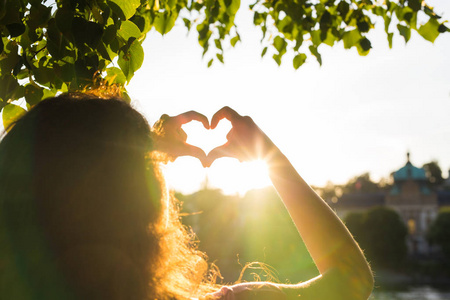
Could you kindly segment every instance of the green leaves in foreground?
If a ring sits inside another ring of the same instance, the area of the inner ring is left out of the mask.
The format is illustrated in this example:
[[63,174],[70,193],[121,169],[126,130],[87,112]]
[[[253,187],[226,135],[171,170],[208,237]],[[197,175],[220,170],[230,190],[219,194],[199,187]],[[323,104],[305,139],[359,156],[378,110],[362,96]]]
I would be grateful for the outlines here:
[[122,71],[125,76],[127,82],[129,82],[133,76],[135,71],[139,69],[143,62],[144,56],[144,52],[142,47],[138,41],[134,40],[130,45],[130,46],[125,48],[120,51],[119,55],[118,64]]
[[132,17],[136,13],[136,9],[141,5],[140,0],[108,0],[107,2],[108,4],[116,15],[120,17],[122,20],[126,20]]
[[[428,22],[419,28],[418,32],[423,38],[433,43],[440,33],[439,28],[441,25],[435,18],[430,18]],[[442,26],[446,27],[443,23]]]
[[[0,0],[0,110],[5,109],[4,120],[10,120],[20,109],[11,103],[24,97],[28,108],[47,97],[52,96],[59,92],[85,90],[112,85],[126,94],[125,85],[130,82],[137,70],[143,65],[144,53],[141,45],[150,29],[164,35],[171,31],[177,23],[182,24],[189,30],[197,30],[198,40],[209,67],[216,61],[223,63],[225,59],[224,51],[237,45],[240,40],[234,21],[241,4],[240,0],[95,0],[76,1],[72,0]],[[293,53],[293,66],[296,70],[308,61],[307,56],[312,56],[322,65],[321,44],[333,47],[340,43],[347,49],[356,48],[360,55],[367,55],[372,47],[368,34],[376,24],[383,24],[390,48],[393,41],[394,31],[408,42],[411,36],[411,30],[415,30],[425,39],[433,43],[440,34],[449,31],[442,19],[422,0],[384,1],[382,5],[372,0],[329,0],[277,1],[258,0],[249,7],[253,12],[253,22],[262,32],[262,56],[270,53],[277,64],[281,65],[284,54]],[[424,24],[417,24],[417,16],[420,12]]]
[[3,123],[4,128],[8,129],[11,125],[23,115],[26,111],[21,107],[17,105],[11,104],[9,104],[4,107],[2,115]]
[[[305,50],[309,49],[310,54],[321,64],[322,58],[319,51],[322,44],[332,47],[341,40],[345,49],[357,48],[359,55],[368,55],[372,46],[367,34],[374,28],[375,24],[383,24],[389,45],[391,48],[394,34],[394,27],[407,43],[411,36],[411,30],[415,30],[425,39],[432,42],[442,33],[450,31],[431,7],[421,0],[384,1],[381,5],[379,1],[365,0],[348,0],[332,1],[328,0],[314,1],[272,1],[258,0],[250,6],[254,13],[253,24],[261,28],[263,35],[262,42],[265,46],[262,51],[263,57],[271,47],[274,52],[273,59],[280,66],[283,55],[288,52],[294,52],[293,66],[297,69],[304,63],[306,58]],[[425,21],[423,25],[417,24],[417,16],[419,12]]]

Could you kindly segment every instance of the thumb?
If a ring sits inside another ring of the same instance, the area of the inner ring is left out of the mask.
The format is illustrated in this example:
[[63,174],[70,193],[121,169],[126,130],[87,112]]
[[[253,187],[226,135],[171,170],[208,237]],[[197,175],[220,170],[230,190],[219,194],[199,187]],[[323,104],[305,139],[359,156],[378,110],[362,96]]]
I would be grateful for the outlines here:
[[196,158],[199,159],[203,166],[205,167],[207,159],[207,157],[205,153],[201,148],[187,144],[185,144],[185,148],[184,146],[183,153],[179,156],[191,156]]
[[229,142],[228,142],[223,145],[215,148],[208,153],[206,161],[206,167],[210,167],[213,162],[217,159],[223,157],[235,157],[234,152]]

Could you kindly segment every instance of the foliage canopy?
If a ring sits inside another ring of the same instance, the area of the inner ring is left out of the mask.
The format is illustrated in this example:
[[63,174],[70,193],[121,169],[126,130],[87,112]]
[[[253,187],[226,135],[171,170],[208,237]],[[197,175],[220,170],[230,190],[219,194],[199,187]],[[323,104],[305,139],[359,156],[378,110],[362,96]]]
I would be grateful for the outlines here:
[[407,229],[397,212],[389,208],[383,207],[375,207],[363,213],[355,212],[347,215],[344,220],[345,224],[353,235],[360,246],[365,252],[369,260],[374,266],[387,267],[396,267],[406,258],[407,250],[406,243]]
[[440,167],[438,162],[434,160],[430,162],[423,165],[424,170],[425,168],[426,173],[429,183],[433,186],[437,186],[441,185],[444,181],[444,179],[442,176],[442,171]]
[[[24,97],[29,108],[42,99],[58,93],[115,84],[126,94],[124,87],[142,65],[144,53],[141,45],[147,33],[153,28],[161,34],[167,34],[179,19],[187,28],[198,32],[198,41],[203,49],[203,54],[210,57],[208,67],[215,61],[224,62],[224,45],[235,46],[240,37],[234,22],[236,14],[241,7],[240,0],[28,0],[0,0],[0,111],[4,109],[3,117],[6,124],[24,110],[11,102]],[[262,32],[263,57],[270,47],[274,53],[273,58],[280,66],[283,55],[289,51],[294,54],[293,65],[296,70],[304,63],[308,55],[314,56],[321,65],[322,59],[318,47],[323,44],[334,46],[341,40],[346,50],[355,47],[361,55],[367,55],[372,47],[367,35],[373,28],[376,20],[383,22],[390,48],[395,30],[408,42],[412,30],[416,30],[424,39],[433,42],[440,33],[450,31],[432,8],[420,0],[257,0],[250,7],[254,17],[253,22]]]
[[444,254],[450,259],[450,208],[442,208],[439,212],[439,214],[430,227],[428,234],[429,241],[440,246]]

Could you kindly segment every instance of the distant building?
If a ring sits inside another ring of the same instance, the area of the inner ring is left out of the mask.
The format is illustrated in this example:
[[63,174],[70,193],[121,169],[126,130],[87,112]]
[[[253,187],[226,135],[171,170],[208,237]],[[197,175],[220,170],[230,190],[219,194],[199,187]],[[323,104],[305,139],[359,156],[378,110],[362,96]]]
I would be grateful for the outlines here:
[[386,206],[391,208],[398,212],[408,229],[407,243],[410,254],[415,255],[430,254],[433,250],[428,243],[426,238],[426,234],[430,225],[436,217],[440,207],[450,205],[450,189],[447,189],[447,184],[450,188],[450,177],[444,181],[443,187],[439,189],[433,190],[429,187],[425,170],[414,166],[410,161],[410,156],[408,152],[406,165],[393,173],[393,184],[390,190],[369,193],[361,192],[361,191],[343,195],[336,201],[332,201],[328,204],[335,210],[339,217],[343,218],[350,212],[361,212],[375,206]]
[[425,254],[431,252],[426,238],[426,234],[431,223],[436,217],[438,212],[439,206],[437,194],[428,187],[426,173],[424,169],[413,166],[408,153],[406,165],[393,173],[394,182],[392,187],[385,199],[385,205],[392,208],[398,212],[407,226],[409,234],[407,240],[408,248],[412,254]]

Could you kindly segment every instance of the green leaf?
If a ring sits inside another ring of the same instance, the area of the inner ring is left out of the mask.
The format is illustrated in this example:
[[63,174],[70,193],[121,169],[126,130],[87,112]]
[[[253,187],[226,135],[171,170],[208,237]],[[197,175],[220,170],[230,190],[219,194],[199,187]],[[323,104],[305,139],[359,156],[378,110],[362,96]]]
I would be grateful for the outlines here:
[[301,53],[297,55],[296,55],[293,60],[293,65],[295,69],[298,69],[306,60],[307,56],[305,54]]
[[357,30],[351,30],[353,31],[348,31],[343,34],[343,38],[342,39],[344,44],[344,48],[347,49],[349,49],[354,46],[359,42],[362,37],[359,31]]
[[185,26],[188,30],[189,31],[191,27],[191,21],[189,19],[185,18],[183,18],[183,21]]
[[253,19],[254,25],[258,26],[259,25],[264,22],[265,18],[264,19],[264,14],[263,14],[256,12],[254,13],[254,17]]
[[344,0],[341,0],[337,7],[337,9],[339,13],[345,22],[345,20],[347,15],[350,9],[350,5]]
[[411,36],[411,29],[409,27],[399,24],[397,24],[397,27],[401,36],[403,36],[405,40],[405,42],[406,44],[409,40]]
[[122,91],[121,99],[125,101],[126,103],[130,104],[131,100],[131,98],[125,89],[124,89],[123,93]]
[[422,5],[422,0],[408,0],[408,6],[415,11],[419,11],[421,9]]
[[19,86],[19,84],[15,78],[11,75],[9,74],[5,74],[7,75],[2,75],[0,78],[0,97],[3,101],[7,101],[11,99],[14,99],[14,95],[16,90]]
[[275,54],[274,53],[273,58],[279,67],[281,64],[281,55],[277,54]]
[[23,108],[17,105],[11,104],[7,104],[3,109],[2,118],[3,120],[3,124],[4,128],[8,130],[13,123],[18,120],[21,116],[25,114],[27,112]]
[[357,27],[360,32],[368,32],[370,28],[370,26],[368,22],[364,20],[362,21],[361,21],[357,23]]
[[333,35],[331,31],[329,31],[327,35],[327,38],[322,42],[325,44],[331,47],[332,47],[337,40],[337,38]]
[[219,49],[223,51],[220,39],[216,39],[214,40],[216,48]]
[[55,76],[54,70],[50,68],[43,67],[39,67],[41,68],[33,69],[33,74],[35,78],[35,81],[45,86],[48,86],[49,83],[52,82]]
[[268,49],[268,47],[264,47],[264,48],[261,54],[261,57],[264,57]]
[[118,64],[121,69],[126,77],[126,81],[129,82],[133,76],[135,72],[140,68],[143,62],[144,56],[144,52],[142,46],[136,39],[130,46],[127,52],[121,51],[119,55]]
[[88,21],[83,18],[79,17],[75,17],[72,21],[72,32],[76,43],[78,47],[82,47],[85,44],[93,48],[97,48],[96,47],[100,41],[103,34],[103,28],[100,24],[93,22]]
[[372,48],[370,40],[365,37],[361,39],[359,43],[363,51],[368,51]]
[[55,16],[56,24],[59,30],[63,33],[69,33],[72,27],[72,21],[74,17],[74,13],[69,9],[64,6],[57,10]]
[[177,2],[177,0],[167,0],[167,5],[170,10],[174,10],[176,6]]
[[222,54],[218,53],[216,55],[220,62],[223,63],[224,63],[223,56]]
[[12,23],[16,23],[21,21],[20,11],[21,5],[20,1],[3,0],[2,4],[0,8],[0,25],[4,25]]
[[109,6],[110,6],[114,13],[118,15],[121,19],[126,20],[130,18],[136,13],[136,9],[140,6],[140,0],[107,0]]
[[112,25],[107,26],[104,31],[104,33],[102,37],[102,39],[105,44],[109,44],[116,38],[117,34],[117,29],[116,25],[112,24]]
[[[43,91],[43,95],[42,99],[44,99],[48,98],[53,97],[55,96],[57,91],[53,89],[54,90],[44,89]],[[63,87],[59,88],[61,92],[64,92],[62,88]]]
[[372,48],[370,40],[365,37],[363,37],[360,41],[358,45],[356,45],[358,52],[360,56],[365,56],[369,54],[371,48]]
[[234,46],[235,48],[236,43],[240,40],[240,36],[238,35],[234,37],[230,40],[230,43],[233,48]]
[[7,54],[7,55],[2,57],[0,60],[0,74],[10,74],[14,67],[16,66],[20,59],[20,57],[17,52],[18,52],[18,47],[13,42],[9,42],[4,49]]
[[310,45],[309,49],[312,55],[313,54],[315,56],[320,65],[322,65],[322,62],[321,55],[318,51],[317,47],[311,46]]
[[321,35],[321,31],[319,30],[315,30],[317,31],[313,31],[310,33],[312,42],[314,46],[315,45],[317,46],[320,45],[322,42]]
[[229,16],[234,16],[239,9],[240,5],[240,0],[225,0],[226,10]]
[[209,69],[212,65],[214,60],[212,59],[211,58],[207,65],[207,66]]
[[20,80],[24,79],[29,77],[29,70],[27,69],[22,69],[17,75],[17,79]]
[[97,47],[98,54],[104,59],[111,62],[113,58],[115,53],[112,52],[108,46],[107,46],[102,42],[100,42]]
[[27,24],[29,27],[34,29],[42,26],[48,21],[51,15],[51,8],[39,3],[39,4],[32,5],[30,9],[30,15],[29,13]]
[[104,24],[105,19],[104,21],[103,17],[100,12],[99,8],[97,6],[94,5],[91,7],[91,11],[93,16],[99,23]]
[[[50,54],[53,58],[60,59],[62,59],[65,55],[66,57],[67,49],[67,44],[66,39],[64,39],[58,28],[56,23],[55,18],[51,18],[48,23],[47,34],[47,49]],[[42,49],[42,45],[41,47],[38,49]]]
[[61,66],[54,63],[54,69],[56,76],[62,80],[64,82],[70,82],[75,75],[74,65],[72,64],[66,63],[62,65]]
[[[297,35],[297,36],[295,40],[296,42],[294,48],[295,51],[299,51],[298,50],[301,46],[303,42],[303,35],[304,34],[300,33],[298,34]],[[329,36],[332,34],[327,35]]]
[[389,28],[392,18],[390,16],[386,15],[385,17],[384,15],[385,29],[386,34],[389,34]]
[[21,35],[25,32],[26,28],[24,24],[22,23],[13,23],[11,24],[7,24],[6,26],[8,30],[11,37],[16,37]]
[[136,24],[130,21],[123,21],[121,24],[120,28],[117,32],[117,35],[124,39],[126,42],[131,38],[139,38],[142,34],[140,30]]
[[173,27],[178,16],[179,15],[175,12],[171,11],[166,11],[163,13],[159,13],[156,18],[154,22],[155,29],[161,34],[163,35],[169,32]]
[[427,23],[419,28],[418,33],[425,39],[433,43],[438,36],[439,34],[439,30],[438,30],[440,25],[438,21],[434,18],[431,17]]
[[[449,31],[450,31],[449,28],[447,28],[444,24],[440,24],[439,28],[438,29],[439,33],[443,33]],[[1,53],[1,48],[0,51]]]
[[113,84],[114,83],[123,85],[125,84],[127,79],[121,69],[120,69],[116,67],[111,67],[106,70],[107,74],[108,75],[104,78],[111,84]]
[[286,51],[287,42],[282,38],[280,36],[276,36],[274,40],[274,45],[275,49],[279,52],[280,55],[283,55]]
[[27,103],[31,106],[32,106],[36,104],[42,100],[44,95],[43,91],[44,89],[35,85],[31,84],[27,84],[25,87],[25,98]]
[[393,43],[393,35],[395,34],[391,33],[388,33],[388,38],[389,48],[392,49]]

